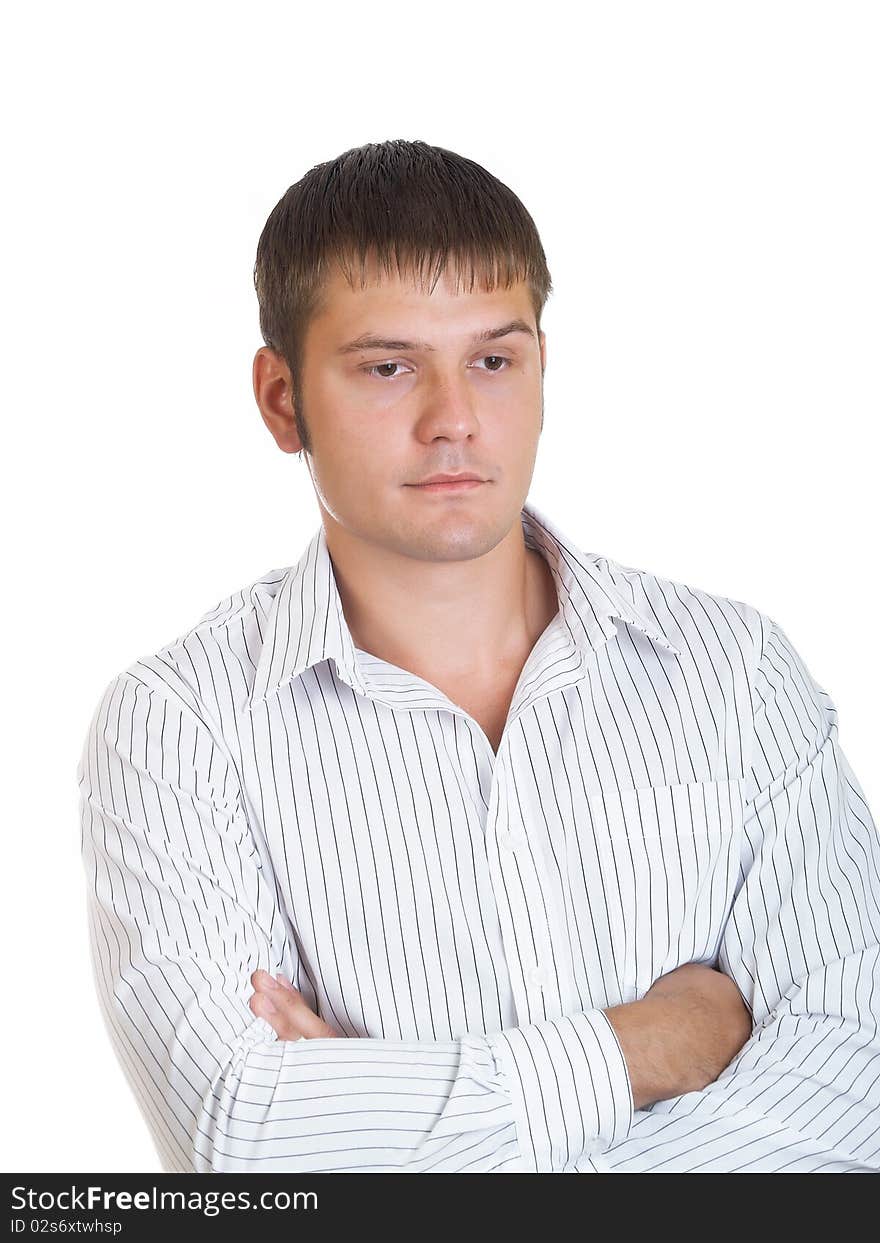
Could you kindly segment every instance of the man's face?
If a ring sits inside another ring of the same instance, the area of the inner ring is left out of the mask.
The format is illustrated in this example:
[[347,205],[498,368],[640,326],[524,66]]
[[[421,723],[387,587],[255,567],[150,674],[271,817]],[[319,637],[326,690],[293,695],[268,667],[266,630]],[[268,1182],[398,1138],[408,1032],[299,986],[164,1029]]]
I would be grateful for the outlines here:
[[[469,559],[489,551],[510,531],[529,492],[543,416],[544,333],[538,333],[526,283],[493,291],[456,292],[446,272],[429,293],[410,279],[373,270],[370,285],[352,288],[339,270],[325,287],[322,307],[306,333],[299,386],[300,408],[311,438],[310,470],[320,504],[350,535],[406,556],[432,561]],[[428,490],[415,485],[431,474],[473,472],[486,481],[468,489]],[[480,335],[506,328],[504,335],[479,340]]]

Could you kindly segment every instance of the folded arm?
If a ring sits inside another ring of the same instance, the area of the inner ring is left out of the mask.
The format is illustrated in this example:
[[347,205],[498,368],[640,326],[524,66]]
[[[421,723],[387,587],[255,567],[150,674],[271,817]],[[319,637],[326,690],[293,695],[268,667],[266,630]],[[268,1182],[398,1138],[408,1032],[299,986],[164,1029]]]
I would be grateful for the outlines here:
[[764,617],[764,640],[755,678],[754,745],[745,814],[741,880],[722,939],[718,964],[736,983],[754,1014],[754,1033],[724,1072],[703,1090],[690,1092],[635,1112],[630,1132],[601,1157],[603,1168],[625,1171],[877,1171],[880,1161],[880,840],[863,792],[838,743],[837,710],[775,621]]
[[284,972],[297,984],[299,962],[272,883],[263,869],[244,812],[233,765],[194,706],[125,672],[111,682],[93,716],[77,770],[92,952],[99,997],[114,1048],[167,1171],[476,1171],[555,1168],[607,1146],[627,1132],[634,1107],[623,1052],[608,1018],[598,1008],[497,1033],[436,1041],[318,1038],[297,1042],[278,1039],[271,1025],[248,1006],[253,971]]

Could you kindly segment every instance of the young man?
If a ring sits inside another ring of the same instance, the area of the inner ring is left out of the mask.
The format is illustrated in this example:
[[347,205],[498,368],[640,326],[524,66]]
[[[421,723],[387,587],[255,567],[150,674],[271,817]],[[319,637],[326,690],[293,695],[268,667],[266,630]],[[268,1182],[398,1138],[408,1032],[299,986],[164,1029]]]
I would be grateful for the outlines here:
[[542,423],[546,340],[539,321],[551,284],[535,223],[513,193],[473,161],[419,142],[395,141],[358,148],[313,169],[277,203],[260,238],[255,273],[264,341],[252,368],[256,403],[281,450],[304,454],[322,522],[297,564],[268,572],[217,606],[175,641],[114,677],[94,713],[78,768],[91,932],[99,995],[116,1050],[168,1171],[865,1170],[880,1168],[879,845],[865,797],[838,744],[836,709],[777,623],[754,608],[583,552],[527,500]]

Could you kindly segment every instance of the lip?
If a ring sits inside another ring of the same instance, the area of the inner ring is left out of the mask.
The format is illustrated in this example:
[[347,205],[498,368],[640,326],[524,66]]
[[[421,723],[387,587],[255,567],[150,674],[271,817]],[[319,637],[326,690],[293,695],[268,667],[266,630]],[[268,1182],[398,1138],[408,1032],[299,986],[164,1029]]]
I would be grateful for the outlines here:
[[433,483],[448,482],[482,481],[481,477],[473,474],[473,472],[465,471],[460,472],[438,472],[431,476],[428,476],[418,484],[412,486],[420,486]]
[[426,483],[410,485],[418,490],[428,493],[454,493],[467,491],[482,485],[486,481],[475,478],[467,478],[459,480],[444,480]]

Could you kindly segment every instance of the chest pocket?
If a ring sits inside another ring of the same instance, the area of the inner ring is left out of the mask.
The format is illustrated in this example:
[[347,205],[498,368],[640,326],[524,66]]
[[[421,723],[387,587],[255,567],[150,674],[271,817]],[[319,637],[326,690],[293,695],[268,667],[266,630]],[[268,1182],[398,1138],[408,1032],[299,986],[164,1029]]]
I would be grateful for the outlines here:
[[658,977],[689,961],[712,961],[716,957],[737,881],[743,818],[742,778],[645,787],[588,796],[598,865],[608,910],[612,962],[606,965],[616,973],[623,1001],[640,998]]

